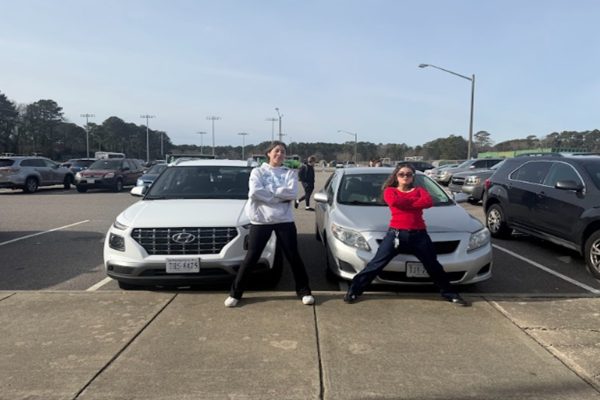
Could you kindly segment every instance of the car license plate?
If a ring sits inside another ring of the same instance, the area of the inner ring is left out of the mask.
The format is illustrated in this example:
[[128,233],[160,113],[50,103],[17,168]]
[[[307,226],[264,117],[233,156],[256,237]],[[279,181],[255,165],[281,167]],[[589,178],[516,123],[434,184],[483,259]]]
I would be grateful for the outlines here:
[[87,184],[94,184],[95,182],[95,180],[93,179],[88,179],[90,178],[86,179]]
[[200,270],[200,259],[196,258],[191,258],[187,259],[166,259],[166,273],[198,273]]
[[406,265],[406,276],[410,278],[410,277],[417,278],[427,278],[430,276],[429,275],[421,263],[414,263],[408,262]]

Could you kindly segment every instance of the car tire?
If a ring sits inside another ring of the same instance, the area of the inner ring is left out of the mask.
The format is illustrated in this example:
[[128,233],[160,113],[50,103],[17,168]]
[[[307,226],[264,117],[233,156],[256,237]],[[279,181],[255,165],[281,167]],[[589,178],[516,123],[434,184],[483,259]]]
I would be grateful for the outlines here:
[[37,191],[38,187],[38,182],[37,178],[33,177],[28,177],[25,182],[25,184],[22,190],[26,193],[33,193]]
[[325,246],[326,258],[326,278],[328,282],[335,283],[339,282],[340,278],[333,270],[333,267],[335,264],[333,257],[327,245]]
[[512,231],[508,226],[506,222],[505,214],[502,208],[499,204],[492,204],[488,209],[486,213],[486,225],[490,232],[492,237],[499,238],[508,238]]
[[72,175],[66,175],[64,179],[64,188],[65,190],[69,190],[71,188],[71,184],[72,186],[74,180]]
[[77,191],[80,193],[86,193],[88,189],[87,187],[81,186],[77,185],[79,186],[76,186]]
[[123,189],[123,181],[121,179],[117,179],[113,188],[113,191],[116,192],[121,192]]
[[584,254],[586,262],[586,266],[591,275],[600,280],[600,231],[596,231],[587,239],[585,245],[584,250]]
[[473,198],[469,198],[467,201],[468,203],[472,205],[476,205],[478,204],[480,200],[478,199]]

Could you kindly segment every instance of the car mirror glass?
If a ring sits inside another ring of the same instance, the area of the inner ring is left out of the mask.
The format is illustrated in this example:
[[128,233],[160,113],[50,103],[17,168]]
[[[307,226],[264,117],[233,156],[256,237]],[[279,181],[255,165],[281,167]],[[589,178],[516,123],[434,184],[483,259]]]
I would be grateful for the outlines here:
[[130,194],[134,196],[140,197],[144,196],[144,195],[146,191],[146,186],[135,186],[135,187],[131,189]]
[[322,192],[315,193],[313,198],[314,198],[315,201],[321,203],[327,203],[328,201],[328,196],[325,192],[321,191]]

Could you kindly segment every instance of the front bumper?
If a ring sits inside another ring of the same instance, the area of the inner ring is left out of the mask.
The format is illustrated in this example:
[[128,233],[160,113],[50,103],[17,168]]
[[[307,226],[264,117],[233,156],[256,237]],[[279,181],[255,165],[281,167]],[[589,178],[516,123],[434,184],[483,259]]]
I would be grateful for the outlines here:
[[[471,284],[489,279],[492,274],[492,251],[491,242],[479,248],[469,252],[466,251],[468,245],[470,234],[466,232],[462,233],[452,232],[448,233],[430,233],[433,242],[459,241],[458,247],[451,253],[438,254],[438,261],[441,263],[453,284]],[[371,247],[370,251],[361,250],[346,245],[330,235],[327,241],[330,253],[334,262],[334,272],[344,279],[351,280],[356,274],[364,269],[369,261],[375,256],[378,246],[377,240],[383,239],[385,232],[362,232]],[[430,284],[433,282],[428,278],[406,278],[407,263],[419,263],[418,259],[412,255],[400,254],[393,259],[375,279],[372,283],[383,284],[403,284],[407,285],[424,284]]]
[[[83,178],[75,180],[75,185],[77,186],[89,188],[111,188],[115,186],[117,178],[91,178],[89,179]],[[93,183],[89,181],[93,179]]]

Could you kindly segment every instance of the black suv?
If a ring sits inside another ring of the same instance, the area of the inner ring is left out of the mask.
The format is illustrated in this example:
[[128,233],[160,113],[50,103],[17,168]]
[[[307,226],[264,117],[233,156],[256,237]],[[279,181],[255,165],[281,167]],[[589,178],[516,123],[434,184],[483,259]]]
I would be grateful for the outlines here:
[[587,268],[595,278],[600,279],[600,156],[591,156],[584,155],[560,157],[519,157],[506,160],[490,179],[490,185],[484,205],[487,226],[493,237],[504,238],[510,237],[512,229],[538,237],[577,251],[585,257]]

